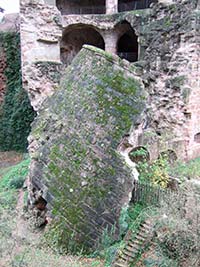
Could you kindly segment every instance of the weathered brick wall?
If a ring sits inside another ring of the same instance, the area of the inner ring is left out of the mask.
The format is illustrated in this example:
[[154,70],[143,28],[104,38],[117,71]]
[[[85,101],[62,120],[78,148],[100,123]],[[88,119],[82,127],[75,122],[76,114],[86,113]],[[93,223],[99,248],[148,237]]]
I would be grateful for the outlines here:
[[32,132],[29,138],[31,160],[30,183],[30,199],[33,208],[37,208],[38,202],[42,200],[47,202],[49,208],[53,206],[53,210],[59,220],[67,222],[63,230],[64,242],[66,246],[72,234],[74,235],[73,240],[77,246],[95,249],[104,231],[113,232],[114,238],[118,237],[120,231],[119,220],[122,209],[126,208],[131,196],[134,178],[117,149],[122,136],[128,133],[131,125],[136,121],[144,106],[144,96],[142,80],[135,74],[134,70],[129,70],[130,65],[117,58],[100,50],[89,47],[85,47],[77,56],[71,66],[67,68],[63,76],[60,90],[47,100],[32,126]]

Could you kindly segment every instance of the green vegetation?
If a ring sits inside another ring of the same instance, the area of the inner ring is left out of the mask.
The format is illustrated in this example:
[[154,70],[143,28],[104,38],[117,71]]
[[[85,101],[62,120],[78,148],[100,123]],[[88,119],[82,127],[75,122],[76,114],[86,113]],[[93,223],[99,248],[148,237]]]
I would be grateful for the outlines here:
[[[103,261],[98,259],[81,258],[83,256],[70,256],[68,255],[62,256],[49,248],[44,249],[42,246],[43,245],[37,233],[33,233],[29,231],[26,233],[27,221],[21,219],[20,215],[22,211],[16,210],[16,206],[19,189],[27,175],[30,161],[31,160],[27,159],[18,164],[8,168],[1,168],[0,171],[0,266],[9,267],[11,266],[16,267],[44,267],[42,266],[57,267],[103,267]],[[17,236],[17,230],[19,222],[23,224],[23,228],[27,236],[22,239],[21,236]],[[24,197],[24,201],[28,200],[26,191]]]
[[180,161],[175,163],[175,165],[171,167],[169,171],[172,176],[180,178],[181,180],[188,179],[199,179],[200,177],[200,158],[197,158],[188,162],[180,162]]
[[2,178],[0,180],[0,203],[4,208],[8,209],[12,209],[16,204],[18,189],[22,187],[28,173],[28,169],[30,161],[28,158],[20,163],[12,167],[7,169],[7,171],[2,174]]
[[141,148],[137,150],[130,153],[130,157],[134,160],[135,158],[137,161],[137,168],[139,172],[139,177],[140,181],[147,182],[148,182],[154,185],[157,185],[163,188],[166,188],[168,184],[169,180],[169,164],[168,160],[166,156],[161,156],[157,159],[151,162],[148,161],[147,149]]
[[7,79],[6,83],[7,85],[3,103],[0,109],[0,150],[5,151],[12,150],[25,152],[27,148],[27,137],[30,131],[30,125],[34,118],[35,114],[30,104],[27,94],[22,87],[21,75],[20,56],[20,39],[19,34],[13,33],[0,33],[0,43],[4,50],[6,54],[6,59],[7,65],[5,73]]
[[8,169],[3,175],[3,176],[0,181],[0,191],[5,190],[13,189],[17,189],[21,188],[25,180],[28,173],[28,168],[30,163],[30,159],[25,159],[25,160],[14,166],[9,168]]
[[157,211],[158,215],[154,226],[156,234],[154,240],[155,261],[153,266],[164,266],[168,267],[175,266],[179,267],[182,266],[191,266],[198,267],[200,262],[199,253],[200,249],[199,238],[199,211],[200,191],[200,187],[189,184],[183,186],[181,191],[177,192],[175,194],[171,195],[163,202],[161,206]]

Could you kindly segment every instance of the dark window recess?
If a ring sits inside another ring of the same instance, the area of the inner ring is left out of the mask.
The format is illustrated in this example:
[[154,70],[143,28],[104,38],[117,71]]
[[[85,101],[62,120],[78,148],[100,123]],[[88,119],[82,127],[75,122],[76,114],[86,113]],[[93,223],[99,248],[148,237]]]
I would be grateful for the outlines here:
[[138,46],[137,37],[133,29],[129,25],[129,30],[128,30],[122,35],[118,41],[117,48],[117,52],[118,56],[129,61],[130,62],[134,62],[138,60]]
[[92,45],[96,47],[100,48],[104,50],[105,49],[105,45],[104,41],[102,37],[98,32],[98,31],[93,28],[89,26],[83,25],[77,25],[65,30],[64,34],[63,32],[63,36],[61,42],[61,49],[60,47],[61,55],[61,60],[65,65],[69,65],[73,59],[81,49],[84,44]]
[[119,0],[118,9],[119,12],[123,12],[127,11],[143,9],[149,8],[152,3],[156,3],[158,1],[154,0],[140,0],[136,1],[130,0]]
[[64,0],[57,0],[56,3],[57,8],[59,9],[62,15],[79,14],[105,14],[106,9],[105,4],[105,0],[75,0],[77,1],[71,0],[66,1]]
[[200,133],[197,133],[194,137],[194,141],[198,143],[200,143]]

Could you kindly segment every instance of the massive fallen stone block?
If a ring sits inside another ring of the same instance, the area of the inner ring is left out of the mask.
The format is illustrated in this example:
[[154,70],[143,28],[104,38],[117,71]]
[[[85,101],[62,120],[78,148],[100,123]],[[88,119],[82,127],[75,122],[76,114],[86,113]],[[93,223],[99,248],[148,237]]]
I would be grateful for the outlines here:
[[129,203],[133,187],[134,176],[129,168],[125,163],[117,148],[123,136],[129,133],[130,128],[137,120],[144,107],[145,100],[142,80],[136,76],[133,66],[117,57],[90,46],[85,46],[64,73],[60,89],[45,101],[44,106],[40,111],[32,126],[32,133],[29,139],[30,144],[29,149],[31,155],[30,186],[30,200],[32,207],[44,210],[45,203],[56,219],[64,225],[63,237],[68,243],[72,238],[78,247],[90,248],[95,249],[98,245],[103,233],[107,230],[116,239],[120,232],[119,218],[122,210]]

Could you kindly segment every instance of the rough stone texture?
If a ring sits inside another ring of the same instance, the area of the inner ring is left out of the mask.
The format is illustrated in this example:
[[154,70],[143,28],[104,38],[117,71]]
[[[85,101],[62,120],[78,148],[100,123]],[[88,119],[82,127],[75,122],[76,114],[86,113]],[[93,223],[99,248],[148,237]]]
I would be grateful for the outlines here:
[[[150,9],[107,15],[75,15],[61,16],[56,7],[49,6],[42,1],[22,1],[22,42],[24,81],[34,107],[38,109],[44,99],[58,87],[60,71],[60,45],[61,29],[65,32],[82,27],[91,27],[99,33],[104,40],[106,50],[116,54],[117,41],[126,30],[124,22],[128,23],[138,36],[139,52],[139,61],[132,66],[127,63],[119,61],[122,65],[126,64],[126,70],[121,72],[125,76],[134,69],[142,79],[148,96],[146,101],[147,107],[140,115],[134,123],[129,122],[134,113],[132,110],[120,109],[126,113],[125,125],[121,124],[121,115],[113,114],[110,105],[106,106],[107,112],[100,113],[104,107],[101,101],[95,102],[96,89],[100,86],[105,90],[105,97],[112,99],[114,91],[101,84],[100,72],[96,73],[95,70],[102,67],[107,75],[113,74],[113,70],[103,68],[112,60],[112,56],[106,54],[106,58],[98,56],[100,61],[96,61],[97,55],[88,50],[86,54],[93,66],[85,64],[82,58],[83,50],[67,70],[62,87],[68,90],[56,92],[54,96],[46,102],[33,126],[33,132],[30,138],[30,150],[32,157],[30,187],[32,191],[31,200],[33,205],[37,203],[38,199],[45,199],[48,203],[52,203],[52,194],[48,194],[52,188],[59,203],[61,198],[66,196],[66,200],[63,204],[64,219],[68,220],[68,228],[76,231],[77,242],[87,242],[82,240],[82,236],[87,233],[90,237],[87,245],[93,245],[98,239],[106,225],[110,225],[118,221],[119,213],[123,203],[129,202],[127,192],[131,192],[132,186],[129,170],[121,172],[123,165],[121,159],[113,153],[119,143],[120,150],[128,163],[131,159],[127,157],[127,151],[142,146],[148,150],[151,160],[157,158],[160,153],[169,150],[180,159],[187,160],[200,156],[200,127],[199,60],[200,42],[199,33],[200,3],[196,0],[188,0],[160,1]],[[114,131],[110,124],[114,116],[120,125],[116,129],[117,137],[113,135]],[[125,104],[131,102],[132,91],[127,91]],[[95,119],[98,118],[105,128],[96,128]],[[123,135],[127,133],[131,126],[130,136],[125,136],[126,142],[120,141]],[[87,187],[92,184],[91,188],[96,194],[88,194]],[[101,203],[91,201],[94,195],[99,197]],[[106,191],[108,184],[103,177],[108,177],[111,190]],[[98,190],[103,183],[106,190]],[[86,221],[79,219],[84,213]],[[112,82],[119,81],[115,76]],[[96,155],[98,164],[93,160]],[[85,207],[79,197],[84,200]],[[112,155],[112,161],[107,155]],[[119,179],[124,177],[124,183]],[[76,205],[71,205],[73,199]],[[86,149],[89,145],[90,153]],[[121,151],[122,146],[127,149]],[[67,183],[63,184],[67,176]],[[92,215],[95,219],[89,220]],[[91,208],[91,204],[97,205]],[[74,109],[70,111],[73,104]]]
[[58,86],[58,79],[49,79],[49,75],[41,75],[40,69],[37,69],[38,63],[43,63],[47,68],[45,72],[49,72],[48,66],[50,66],[50,71],[52,71],[53,65],[57,74],[59,72],[60,56],[60,46],[59,41],[62,35],[61,20],[60,14],[56,7],[44,4],[44,1],[35,0],[30,1],[26,0],[21,0],[21,6],[20,10],[21,20],[21,26],[20,30],[21,38],[22,60],[22,72],[24,89],[28,92],[31,103],[35,110],[38,110],[44,99],[55,91]]
[[106,0],[106,14],[114,14],[118,12],[118,0]]
[[[41,77],[37,77],[38,70],[35,67],[35,62],[51,62],[55,62],[56,68],[61,59],[66,58],[65,65],[68,65],[76,54],[80,49],[82,44],[80,41],[78,47],[71,47],[71,44],[64,43],[65,33],[78,29],[83,29],[82,34],[86,36],[88,27],[94,30],[97,37],[96,42],[93,41],[88,44],[96,45],[97,42],[103,38],[105,45],[105,50],[112,53],[117,53],[117,43],[122,34],[126,31],[126,26],[120,24],[125,21],[131,22],[131,26],[134,28],[137,35],[144,17],[148,10],[127,12],[118,14],[102,15],[61,15],[57,8],[47,1],[37,0],[21,0],[21,8],[20,12],[21,16],[21,34],[22,64],[23,84],[29,95],[31,103],[35,110],[39,110],[40,107],[45,98],[53,92],[58,87],[58,83],[50,81],[44,76],[42,82],[40,82]],[[114,0],[108,1],[112,7]],[[62,34],[63,29],[63,37],[60,41]],[[102,47],[100,43],[97,47]],[[61,48],[61,57],[60,54],[60,46]]]
[[168,6],[161,4],[155,5],[149,20],[149,24],[143,27],[143,32],[140,37],[146,46],[146,50],[144,56],[144,60],[141,64],[143,71],[143,76],[149,96],[149,106],[143,121],[137,128],[133,130],[130,142],[135,146],[147,146],[152,159],[157,157],[162,151],[171,150],[175,151],[179,159],[186,160],[197,157],[200,153],[200,144],[194,140],[194,135],[200,132],[199,125],[199,88],[199,65],[200,67],[199,56],[200,47],[199,40],[199,10],[197,6],[198,1],[182,1]]
[[19,18],[19,14],[17,13],[14,13],[10,14],[5,14],[2,18],[0,22],[0,32],[18,32],[19,30],[19,25],[20,23]]
[[31,193],[31,203],[34,208],[40,200],[47,201],[49,209],[53,202],[53,211],[60,218],[65,218],[66,226],[65,238],[67,243],[73,233],[74,235],[73,241],[78,245],[94,249],[106,228],[110,232],[114,228],[114,237],[119,236],[119,219],[122,208],[127,206],[133,187],[134,178],[130,170],[125,164],[123,158],[117,150],[122,136],[129,133],[130,126],[135,123],[144,106],[144,100],[143,84],[128,63],[124,64],[122,60],[98,49],[86,45],[65,72],[61,84],[61,88],[45,101],[44,107],[40,111],[32,126],[32,131],[29,141],[30,145],[29,150],[32,158],[30,175]]

